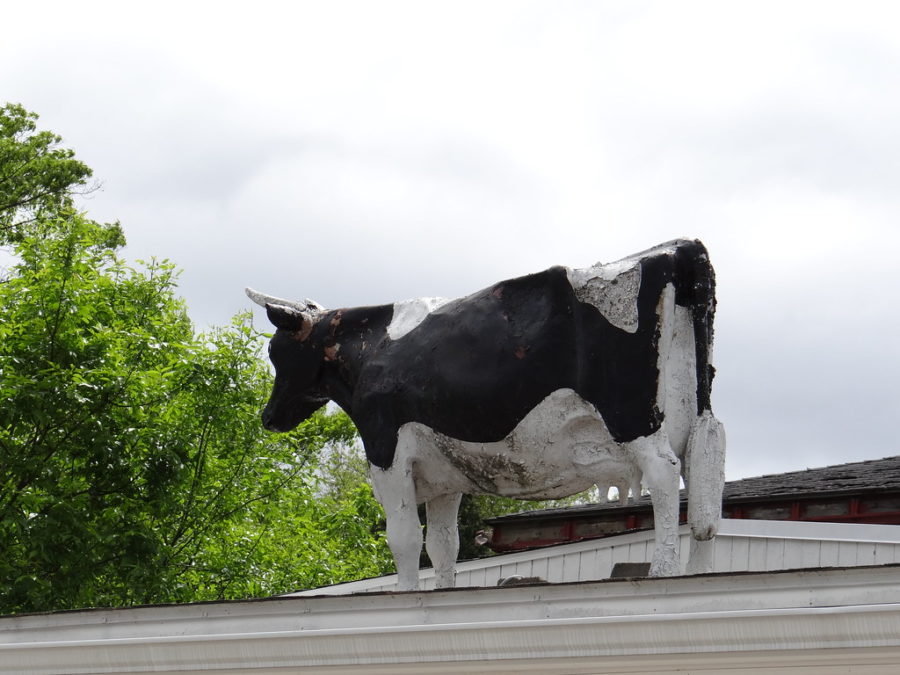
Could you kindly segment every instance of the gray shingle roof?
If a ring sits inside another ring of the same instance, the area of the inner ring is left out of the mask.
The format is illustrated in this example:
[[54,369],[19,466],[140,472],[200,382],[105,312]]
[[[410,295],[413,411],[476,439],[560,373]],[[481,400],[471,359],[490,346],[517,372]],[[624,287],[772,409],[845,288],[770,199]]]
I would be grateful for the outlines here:
[[728,500],[756,499],[772,497],[820,496],[826,494],[835,496],[839,495],[887,491],[900,491],[900,455],[881,459],[836,465],[800,471],[749,478],[726,483],[724,498]]

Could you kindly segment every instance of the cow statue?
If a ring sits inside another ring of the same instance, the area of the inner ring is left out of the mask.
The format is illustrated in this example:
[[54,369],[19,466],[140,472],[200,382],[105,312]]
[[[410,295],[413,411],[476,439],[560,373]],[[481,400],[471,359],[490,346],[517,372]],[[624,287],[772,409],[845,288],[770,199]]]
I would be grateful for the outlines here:
[[707,571],[710,562],[709,545],[718,527],[724,478],[724,429],[710,409],[715,276],[704,245],[696,240],[676,240],[615,262],[582,269],[559,267],[498,283],[466,297],[452,300],[421,299],[377,306],[326,310],[312,301],[292,302],[247,290],[277,329],[268,347],[275,372],[274,390],[262,416],[266,429],[288,432],[331,399],[347,412],[359,431],[368,460],[374,491],[386,514],[387,539],[397,567],[399,590],[416,590],[423,535],[416,505],[426,503],[425,546],[435,570],[437,587],[453,587],[458,549],[457,512],[462,494],[488,494],[533,500],[565,497],[595,486],[644,484],[650,490],[655,520],[655,546],[649,574],[666,577],[679,574],[679,489],[682,476],[688,493],[688,517],[694,541],[688,572]]

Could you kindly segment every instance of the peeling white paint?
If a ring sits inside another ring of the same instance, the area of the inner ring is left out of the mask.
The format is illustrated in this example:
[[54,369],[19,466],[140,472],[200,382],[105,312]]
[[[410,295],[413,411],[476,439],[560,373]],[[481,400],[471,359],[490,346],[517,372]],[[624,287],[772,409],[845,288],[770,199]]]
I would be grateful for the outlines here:
[[715,536],[721,516],[722,493],[724,488],[725,434],[723,425],[708,410],[697,417],[692,425],[687,449],[690,478],[687,486],[688,492],[688,520],[691,525],[693,537],[698,540],[708,540]]
[[[638,467],[634,467],[623,469],[622,474],[614,479],[606,483],[598,482],[597,486],[599,494],[599,503],[615,502],[619,505],[624,505],[640,497],[642,493],[641,480],[642,482],[642,475]],[[610,488],[616,488],[618,495],[616,500],[609,500],[609,492]]]
[[679,489],[681,466],[679,459],[673,454],[663,425],[660,430],[650,436],[637,439],[628,445],[632,447],[637,461],[644,475],[644,481],[650,491],[653,507],[655,548],[651,561],[650,576],[674,576],[680,573],[678,524],[679,512]]
[[568,279],[579,301],[593,305],[613,325],[632,334],[638,329],[638,313],[637,300],[641,282],[641,268],[638,259],[628,258],[622,260],[606,264],[598,263],[590,268],[573,269],[567,268]]
[[[388,471],[370,467],[374,495],[385,511],[387,541],[393,555],[398,573],[398,590],[415,590],[418,586],[418,563],[423,541],[422,531],[418,516],[415,485],[412,473],[412,465],[411,461],[399,462],[395,461]],[[397,450],[408,456],[410,453],[400,441]]]
[[394,340],[400,339],[422,323],[431,312],[450,301],[450,299],[431,297],[425,297],[396,302],[393,306],[393,317],[387,329],[389,337]]
[[459,540],[457,518],[462,494],[457,493],[432,499],[426,503],[427,528],[425,546],[434,569],[436,586],[440,588],[453,587],[455,583],[455,565],[459,550]]
[[[690,310],[684,307],[674,306],[673,330],[668,357],[665,361],[666,386],[665,391],[665,405],[666,417],[664,422],[669,439],[676,454],[683,459],[686,455],[687,443],[692,423],[696,415],[696,401],[697,379],[694,331]],[[685,478],[687,483],[689,467],[685,466]]]
[[415,476],[419,501],[425,501],[448,490],[466,493],[494,494],[523,499],[546,499],[563,497],[589,488],[599,482],[611,484],[623,475],[630,474],[633,464],[628,455],[614,440],[597,410],[571,389],[561,389],[552,393],[530,412],[505,439],[491,443],[467,442],[442,435],[420,423],[410,423],[401,428],[399,437],[411,439],[405,447],[414,447],[417,454]]

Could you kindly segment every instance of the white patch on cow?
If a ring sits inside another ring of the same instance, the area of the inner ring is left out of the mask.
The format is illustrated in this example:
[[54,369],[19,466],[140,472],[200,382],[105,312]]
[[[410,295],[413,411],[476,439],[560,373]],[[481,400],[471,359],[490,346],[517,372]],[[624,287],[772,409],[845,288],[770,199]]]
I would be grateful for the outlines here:
[[596,307],[611,324],[627,332],[633,333],[637,331],[639,321],[637,301],[641,283],[641,268],[638,259],[627,258],[616,262],[605,264],[597,264],[589,268],[575,269],[567,268],[567,276],[578,300]]
[[658,328],[657,355],[657,363],[658,375],[656,405],[658,410],[664,414],[666,412],[667,394],[670,382],[668,376],[670,361],[673,356],[672,349],[675,319],[674,313],[675,305],[675,292],[673,283],[669,283],[663,289],[657,304]]
[[429,297],[406,300],[394,303],[393,316],[387,330],[389,337],[394,340],[400,339],[419,325],[431,312],[450,301],[449,299]]
[[632,463],[622,446],[616,443],[596,409],[571,389],[560,389],[550,394],[527,415],[505,439],[496,442],[482,443],[463,441],[443,435],[420,423],[409,423],[400,428],[400,437],[412,441],[404,447],[414,447],[417,455],[415,473],[418,501],[427,501],[436,495],[451,492],[492,494],[525,499],[546,499],[563,497],[589,488],[598,482],[613,484],[629,472]]
[[[678,456],[684,458],[692,423],[696,416],[697,401],[696,397],[697,381],[695,343],[692,317],[689,308],[675,306],[674,311],[673,332],[668,355],[666,361],[665,422],[667,433],[673,448]],[[688,468],[686,464],[686,477]]]

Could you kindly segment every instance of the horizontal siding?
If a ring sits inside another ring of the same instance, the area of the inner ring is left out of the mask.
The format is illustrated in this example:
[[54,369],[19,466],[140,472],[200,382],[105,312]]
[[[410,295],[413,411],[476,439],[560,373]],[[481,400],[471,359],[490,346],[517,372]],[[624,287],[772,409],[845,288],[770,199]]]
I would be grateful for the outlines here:
[[[824,541],[767,537],[731,536],[725,534],[717,537],[713,544],[713,572],[770,571],[792,569],[880,564],[900,562],[900,544]],[[480,568],[458,571],[457,586],[492,586],[509,576],[536,577],[552,583],[608,579],[615,564],[621,562],[651,562],[653,547],[652,531],[648,538],[616,544],[609,540],[596,540],[592,549],[571,551],[572,545],[551,547],[528,552],[534,555],[506,562],[507,555],[484,559]],[[681,535],[682,568],[687,561],[691,539],[686,533]],[[432,578],[428,577],[423,585],[431,589]]]
[[852,541],[820,541],[800,539],[719,535],[714,542],[714,572],[769,571],[806,568],[839,567],[885,564],[900,562],[900,542],[896,543]]
[[[849,525],[845,524],[724,520],[719,534],[712,544],[713,572],[771,571],[793,569],[900,563],[900,525]],[[458,564],[457,587],[493,587],[501,580],[511,576],[536,577],[551,583],[598,580],[609,578],[616,562],[650,562],[654,548],[654,532],[644,531],[462,562]],[[396,575],[302,592],[298,595],[339,594],[367,591],[391,591],[396,589]],[[690,537],[686,526],[682,526],[680,541],[682,570],[686,565],[690,549]],[[432,570],[421,570],[422,588],[428,590],[435,588]]]

